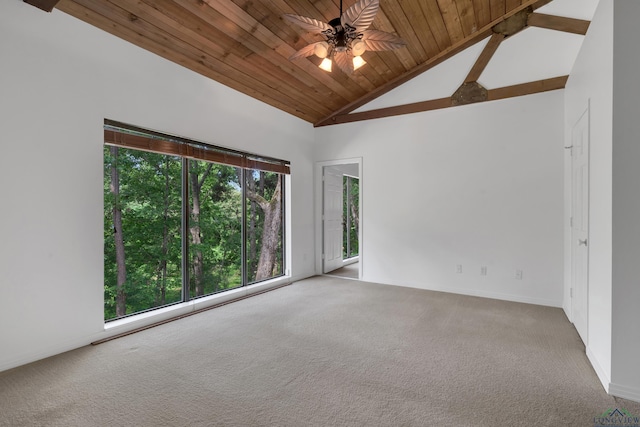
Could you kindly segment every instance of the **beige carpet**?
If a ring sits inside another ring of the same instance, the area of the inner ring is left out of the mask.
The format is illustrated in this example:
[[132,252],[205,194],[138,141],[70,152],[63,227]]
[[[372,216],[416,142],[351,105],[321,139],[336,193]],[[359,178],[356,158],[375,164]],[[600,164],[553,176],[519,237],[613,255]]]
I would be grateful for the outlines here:
[[317,277],[100,345],[82,348],[56,357],[0,373],[0,425],[7,426],[594,426],[594,418],[609,408],[621,407],[638,416],[640,404],[615,399],[604,392],[587,360],[576,332],[559,309],[323,277]]

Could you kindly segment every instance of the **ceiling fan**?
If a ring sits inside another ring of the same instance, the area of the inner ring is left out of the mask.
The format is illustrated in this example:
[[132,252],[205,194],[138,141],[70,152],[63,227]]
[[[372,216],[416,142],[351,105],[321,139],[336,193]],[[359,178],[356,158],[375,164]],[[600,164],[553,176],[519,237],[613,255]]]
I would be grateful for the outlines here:
[[310,32],[323,35],[327,40],[310,44],[299,50],[288,59],[292,60],[315,55],[323,59],[319,67],[324,70],[331,72],[333,60],[341,70],[348,75],[366,63],[361,56],[365,51],[379,51],[395,49],[405,46],[405,42],[396,35],[383,31],[367,29],[373,21],[379,9],[379,0],[360,0],[342,13],[342,0],[340,0],[340,17],[333,19],[327,23],[311,18],[287,13],[283,17]]

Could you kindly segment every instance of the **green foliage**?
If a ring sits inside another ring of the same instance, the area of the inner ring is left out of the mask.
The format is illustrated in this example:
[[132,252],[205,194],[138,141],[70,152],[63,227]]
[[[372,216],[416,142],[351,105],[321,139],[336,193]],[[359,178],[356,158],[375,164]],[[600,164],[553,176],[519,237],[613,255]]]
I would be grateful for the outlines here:
[[[203,288],[202,296],[220,291],[233,288],[241,285],[241,242],[242,222],[241,193],[238,180],[238,170],[232,166],[212,165],[205,162],[191,160],[190,165],[190,172],[195,174],[202,185],[199,190],[200,212],[197,220],[191,215],[189,227],[198,227],[201,243],[197,244],[191,242],[190,247],[191,260],[198,254],[202,256],[203,270],[201,279]],[[194,283],[196,279],[192,271],[190,285],[190,293],[192,297],[200,296],[195,291]],[[193,206],[193,199],[194,189],[190,186],[190,206]]]
[[357,256],[359,253],[358,226],[357,226],[359,207],[359,179],[348,176],[343,176],[343,258],[349,258]]
[[115,302],[117,279],[117,267],[115,256],[113,213],[114,205],[122,210],[122,223],[126,257],[127,279],[124,288],[128,313],[140,311],[180,300],[181,284],[180,268],[181,246],[180,226],[181,222],[181,196],[180,192],[181,172],[181,160],[175,157],[120,148],[117,167],[120,181],[120,196],[118,201],[114,200],[110,187],[111,169],[114,160],[110,154],[107,146],[104,151],[105,175],[105,252],[105,320],[116,317]]
[[[182,300],[182,238],[186,239],[189,246],[189,294],[192,298],[242,286],[242,195],[239,168],[209,163],[203,161],[189,160],[189,222],[185,235],[181,237],[182,205],[182,158],[121,148],[115,160],[108,146],[104,147],[104,303],[105,321],[116,318],[118,265],[117,267],[114,233],[114,208],[122,212],[122,232],[125,249],[126,281],[123,286],[126,300],[126,314],[136,313]],[[251,255],[248,248],[253,241],[254,257],[248,259],[248,282],[252,281],[262,245],[262,235],[265,214],[260,206],[247,201],[247,256]],[[246,184],[267,201],[272,199],[280,176],[275,173],[247,171]],[[115,197],[111,187],[112,170],[114,166],[119,176],[119,198]],[[282,230],[280,230],[280,245],[274,274],[282,274]]]

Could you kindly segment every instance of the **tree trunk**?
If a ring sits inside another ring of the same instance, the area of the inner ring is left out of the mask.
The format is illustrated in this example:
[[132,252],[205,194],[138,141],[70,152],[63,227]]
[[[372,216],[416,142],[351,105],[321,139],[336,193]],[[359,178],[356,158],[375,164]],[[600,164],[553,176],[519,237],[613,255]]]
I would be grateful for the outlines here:
[[259,174],[258,193],[259,194],[264,197],[264,193],[265,187],[264,189],[265,183],[265,173],[262,171],[260,171]]
[[355,231],[357,235],[359,228],[359,215],[358,208],[356,204],[356,200],[355,196],[351,195],[350,206],[351,213],[351,217],[352,221],[355,226]]
[[110,188],[114,201],[112,209],[114,232],[117,272],[116,299],[116,317],[123,317],[126,313],[126,295],[124,287],[126,280],[125,250],[124,243],[122,221],[122,209],[120,201],[120,185],[118,167],[117,169],[118,162],[119,148],[111,146],[110,150],[113,160],[111,167],[111,179]]
[[[256,228],[256,222],[257,214],[256,203],[254,200],[250,200],[249,217],[249,221],[247,234],[247,238],[249,245],[248,250],[248,254],[247,272],[250,280],[255,273],[257,253]],[[247,185],[247,192],[255,193],[255,181],[251,177],[245,185]]]
[[279,235],[282,215],[281,192],[281,185],[282,179],[279,177],[277,185],[271,200],[267,201],[261,196],[251,192],[247,192],[248,197],[256,202],[262,209],[264,213],[264,221],[260,254],[255,280],[258,281],[271,277],[276,264],[278,246],[280,242]]
[[200,247],[202,240],[200,221],[200,209],[201,205],[200,200],[202,186],[212,168],[213,164],[209,163],[207,168],[200,179],[197,170],[190,171],[192,204],[191,215],[191,224],[189,228],[191,237],[191,242],[194,247],[192,261],[192,277],[195,289],[196,296],[200,296],[204,295],[204,283],[203,278],[204,274],[203,259],[203,254]]
[[159,267],[160,273],[160,297],[157,305],[161,306],[165,305],[166,301],[167,266],[169,233],[168,225],[169,207],[170,203],[169,196],[170,191],[169,168],[169,162],[165,160],[165,180],[164,195],[163,224],[163,235],[161,251],[161,258]]
[[198,174],[195,172],[190,172],[192,194],[191,195],[192,200],[191,219],[191,223],[189,229],[191,237],[191,243],[193,248],[192,253],[192,283],[194,284],[196,297],[204,294],[202,281],[203,275],[203,255],[199,246],[202,242],[201,237],[201,231],[199,223],[200,217],[200,189],[198,185]]

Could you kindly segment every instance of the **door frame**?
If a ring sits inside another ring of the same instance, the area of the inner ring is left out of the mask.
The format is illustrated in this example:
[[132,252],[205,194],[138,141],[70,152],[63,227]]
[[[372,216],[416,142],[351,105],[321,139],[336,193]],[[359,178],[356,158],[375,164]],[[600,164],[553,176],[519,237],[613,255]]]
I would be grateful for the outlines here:
[[358,278],[362,281],[363,273],[363,262],[364,260],[363,239],[363,162],[362,157],[348,158],[316,162],[314,175],[315,211],[314,221],[315,229],[315,274],[323,274],[323,258],[322,260],[324,238],[323,215],[323,169],[327,166],[336,166],[350,164],[357,164],[359,176],[359,228],[358,232],[359,246],[359,255]]

